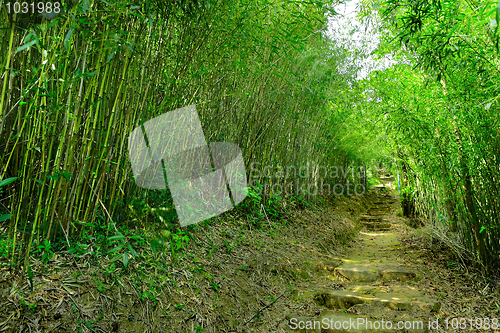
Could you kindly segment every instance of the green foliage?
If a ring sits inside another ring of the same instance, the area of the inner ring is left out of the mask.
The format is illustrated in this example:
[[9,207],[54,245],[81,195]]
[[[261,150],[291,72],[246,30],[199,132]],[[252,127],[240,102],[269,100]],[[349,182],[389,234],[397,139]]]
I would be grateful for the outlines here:
[[0,238],[0,255],[5,258],[7,258],[9,254],[9,250],[11,249],[13,242],[13,240],[9,238],[2,238],[4,237]]
[[[1,202],[0,220],[8,221],[9,237],[13,239],[11,263],[16,266],[31,249],[31,244],[41,244],[46,238],[56,242],[62,237],[72,239],[71,252],[81,255],[92,242],[101,243],[96,232],[86,234],[96,239],[78,240],[97,218],[110,224],[176,231],[178,222],[169,191],[140,190],[135,184],[127,157],[127,137],[134,128],[159,115],[183,106],[196,104],[207,140],[235,142],[241,147],[246,166],[256,162],[279,169],[304,166],[312,162],[318,165],[350,165],[369,155],[370,149],[360,149],[370,137],[353,136],[344,119],[349,118],[357,67],[343,62],[349,55],[345,49],[324,37],[329,16],[334,12],[330,1],[255,1],[251,0],[223,1],[149,1],[136,5],[124,0],[103,1],[89,0],[65,6],[63,14],[51,20],[28,16],[15,20],[1,6],[0,17],[7,23],[0,33],[0,51],[2,67],[0,98],[0,175],[24,180],[0,187],[6,200]],[[283,215],[282,200],[277,193],[268,193],[273,185],[315,181],[310,177],[293,176],[288,179],[261,175],[251,179],[267,186],[258,196],[251,197],[242,209],[259,220],[279,220]],[[133,254],[127,235],[116,233],[113,239],[116,254],[126,267]]]
[[411,185],[410,185],[401,189],[401,195],[407,195],[410,201],[414,197],[415,193],[415,187]]
[[486,271],[499,267],[500,235],[498,228],[500,212],[500,189],[497,185],[500,178],[500,150],[498,112],[500,85],[498,60],[499,54],[498,1],[468,1],[462,0],[447,2],[432,0],[381,1],[377,7],[375,1],[364,1],[365,8],[378,8],[376,12],[364,11],[365,16],[377,17],[384,32],[383,42],[378,49],[379,56],[390,54],[401,62],[385,70],[375,72],[363,83],[369,94],[363,103],[371,118],[379,120],[387,136],[391,155],[398,159],[403,194],[410,195],[416,204],[417,212],[434,223],[438,229],[453,233],[443,238],[463,245],[454,249],[465,256],[474,253],[473,261]]
[[308,207],[311,205],[305,197],[300,195],[296,195],[298,196],[293,196],[291,199],[292,204],[300,209],[303,209]]
[[126,237],[124,234],[117,230],[116,235],[107,238],[108,243],[108,247],[113,247],[107,252],[110,257],[110,263],[121,259],[124,267],[127,268],[129,261],[131,255],[133,258],[137,257],[137,252],[132,246],[130,240],[143,241],[143,238],[139,235],[133,235]]
[[178,231],[180,232],[171,234],[172,238],[172,248],[174,252],[182,251],[182,249],[186,247],[190,240],[189,236],[183,231]]
[[37,246],[35,252],[41,255],[41,259],[44,263],[48,263],[51,258],[53,254],[53,252],[51,248],[51,244],[49,240],[45,239],[43,243]]
[[153,293],[155,289],[151,288],[151,292],[149,291],[145,291],[144,293],[140,293],[139,291],[139,296],[141,300],[144,300],[149,299],[152,303],[154,308],[156,306],[157,302],[156,298]]
[[79,257],[87,252],[88,245],[87,244],[83,244],[78,241],[72,244],[72,246],[68,249],[68,253],[72,254],[76,254],[77,257]]
[[[2,180],[0,176],[0,196],[3,196],[4,191],[2,187],[5,187],[20,178],[18,177],[12,177]],[[2,212],[0,209],[0,222],[6,221],[6,220],[10,219],[13,215],[9,213],[5,214],[1,214]]]
[[279,220],[284,212],[283,211],[282,205],[283,197],[281,193],[273,193],[269,198],[266,203],[266,204],[263,209],[264,209],[266,213],[270,216],[270,218],[275,220]]
[[14,182],[16,180],[20,178],[18,177],[12,177],[2,180],[0,178],[0,188]]

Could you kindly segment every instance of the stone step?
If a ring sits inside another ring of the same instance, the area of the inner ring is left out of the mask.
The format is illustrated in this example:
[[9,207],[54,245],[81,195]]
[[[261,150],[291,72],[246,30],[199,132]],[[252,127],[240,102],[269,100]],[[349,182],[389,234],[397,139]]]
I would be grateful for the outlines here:
[[387,210],[391,210],[392,208],[393,207],[387,204],[378,204],[376,205],[368,205],[368,208],[366,209],[372,209]]
[[374,207],[386,207],[390,208],[392,204],[390,204],[386,201],[382,201],[384,202],[376,203],[368,203],[368,205],[370,205]]
[[368,210],[376,209],[385,210],[389,210],[393,207],[387,204],[377,204],[375,205],[370,205],[368,206]]
[[365,267],[351,266],[344,265],[339,267],[335,268],[335,272],[345,278],[351,281],[368,282],[376,281],[380,276],[378,269],[369,267]]
[[376,206],[386,206],[390,208],[392,208],[395,201],[394,199],[391,199],[387,197],[384,197],[383,202],[382,204],[376,204]]
[[384,269],[379,271],[379,273],[383,279],[390,280],[394,280],[402,282],[414,279],[417,277],[416,273],[404,269],[398,268],[387,268],[389,269]]
[[375,205],[389,205],[393,203],[394,201],[395,200],[391,200],[384,198],[379,198],[379,200],[372,201],[372,204]]
[[378,216],[361,215],[360,217],[360,221],[363,222],[382,222],[382,217]]
[[391,229],[392,225],[391,223],[381,222],[363,222],[363,224],[368,230],[377,231],[387,231]]
[[380,278],[387,280],[393,280],[403,282],[417,278],[417,274],[402,267],[391,267],[394,265],[386,264],[381,265],[373,264],[358,265],[350,264],[345,264],[335,268],[334,272],[351,281],[368,282],[375,281]]
[[370,210],[369,212],[368,210],[368,214],[372,216],[374,216],[387,215],[388,213],[387,211],[381,210]]
[[360,294],[347,290],[336,290],[332,291],[325,291],[314,294],[314,301],[320,306],[324,306],[330,309],[348,309],[358,304],[364,304],[385,307],[395,310],[410,310],[414,308],[429,312],[435,312],[439,311],[441,304],[437,301],[425,296],[410,296],[410,297],[400,294],[383,293],[372,295]]

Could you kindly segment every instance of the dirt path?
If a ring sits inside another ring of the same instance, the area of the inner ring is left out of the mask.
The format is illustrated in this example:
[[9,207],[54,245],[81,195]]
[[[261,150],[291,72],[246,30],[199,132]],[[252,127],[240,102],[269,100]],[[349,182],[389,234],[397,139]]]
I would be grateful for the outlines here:
[[[492,329],[446,329],[446,319],[451,327],[455,318],[495,320],[500,317],[500,284],[475,273],[470,263],[460,261],[448,247],[429,236],[432,228],[413,229],[406,225],[407,219],[398,216],[399,204],[395,190],[390,187],[391,179],[381,179],[388,182],[365,196],[334,197],[320,205],[288,210],[286,217],[278,223],[264,220],[262,224],[252,224],[248,218],[228,217],[203,229],[192,230],[192,239],[174,259],[168,248],[154,253],[150,247],[134,244],[140,257],[129,262],[128,268],[110,262],[106,255],[93,251],[80,255],[69,254],[67,250],[56,253],[48,263],[32,259],[33,292],[25,275],[13,275],[4,261],[0,271],[0,302],[6,310],[0,314],[0,332],[119,332],[124,333],[147,332],[209,333],[318,332],[362,332],[371,326],[371,332],[492,332]],[[398,324],[410,328],[397,330]],[[94,242],[88,248],[97,248]]]
[[429,320],[433,319],[442,306],[439,301],[427,295],[427,289],[420,286],[423,275],[418,267],[408,262],[408,255],[401,250],[400,239],[403,227],[401,223],[402,219],[396,216],[399,202],[389,189],[391,178],[382,178],[387,184],[378,186],[371,196],[370,204],[365,214],[361,215],[360,221],[364,226],[355,245],[342,258],[338,258],[338,264],[331,279],[340,282],[338,290],[327,289],[318,291],[303,290],[304,297],[312,297],[318,306],[329,309],[317,317],[311,318],[294,315],[287,316],[289,320],[283,327],[295,332],[428,332]]

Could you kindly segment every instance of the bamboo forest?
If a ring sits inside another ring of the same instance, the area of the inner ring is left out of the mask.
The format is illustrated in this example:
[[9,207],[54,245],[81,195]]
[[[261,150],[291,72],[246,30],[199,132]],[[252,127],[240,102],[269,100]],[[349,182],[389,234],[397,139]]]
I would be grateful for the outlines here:
[[500,330],[500,2],[488,0],[5,0],[0,0],[0,304],[0,332],[149,332],[228,332],[492,332]]

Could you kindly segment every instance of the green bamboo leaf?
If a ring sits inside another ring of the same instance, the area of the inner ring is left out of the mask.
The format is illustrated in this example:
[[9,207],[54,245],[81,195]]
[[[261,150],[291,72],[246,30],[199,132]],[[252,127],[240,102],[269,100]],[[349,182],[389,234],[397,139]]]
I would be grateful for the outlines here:
[[118,240],[125,239],[125,236],[124,235],[120,233],[120,234],[113,236],[109,237],[108,240]]
[[108,252],[108,253],[112,253],[120,250],[123,248],[123,245],[118,245],[120,246],[117,246],[111,250],[109,251]]
[[61,172],[61,175],[66,179],[68,180],[73,177],[72,176],[70,173],[66,172]]
[[47,175],[47,178],[52,179],[55,181],[58,181],[60,177],[58,174],[53,174],[55,175]]
[[136,251],[133,249],[130,243],[128,243],[126,244],[128,249],[133,256],[134,257],[138,256],[137,255]]
[[17,53],[26,49],[37,43],[37,40],[32,40],[34,41],[31,41],[17,48],[14,52],[15,53]]
[[140,236],[138,235],[134,235],[129,237],[132,239],[137,240],[142,240],[144,239]]
[[126,268],[128,264],[129,260],[128,254],[126,251],[123,255],[123,263],[125,267]]
[[97,72],[90,72],[86,73],[81,73],[81,77],[90,77],[94,76]]
[[452,36],[455,31],[459,26],[460,25],[455,25],[455,26],[451,31],[446,38],[446,41],[447,43]]
[[56,20],[52,20],[51,22],[47,27],[47,29],[49,29],[58,23],[58,22],[57,18]]
[[69,41],[71,37],[72,33],[73,32],[75,28],[74,27],[70,29],[66,35],[65,39],[64,40],[64,44],[66,48],[67,51],[69,51]]
[[117,255],[111,259],[110,258],[110,262],[113,262],[118,260],[123,257],[121,256],[123,255],[119,254]]
[[6,221],[7,220],[13,216],[12,214],[3,214],[5,215],[1,215],[0,218],[0,222]]
[[26,43],[32,40],[31,39],[31,38],[33,34],[31,33],[33,32],[29,32],[27,36],[25,37],[23,41]]
[[18,177],[12,177],[8,178],[4,180],[0,181],[0,187],[7,185],[13,182],[18,179],[20,178]]

